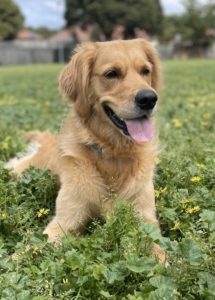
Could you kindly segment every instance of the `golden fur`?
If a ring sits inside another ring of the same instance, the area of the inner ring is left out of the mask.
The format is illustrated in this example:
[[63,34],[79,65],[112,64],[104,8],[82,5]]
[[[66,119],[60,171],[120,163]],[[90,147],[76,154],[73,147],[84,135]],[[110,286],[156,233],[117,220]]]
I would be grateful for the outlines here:
[[[101,210],[101,200],[105,209],[112,209],[112,201],[123,200],[135,203],[135,209],[143,220],[158,225],[156,214],[153,183],[154,162],[157,150],[157,142],[155,137],[149,142],[139,143],[124,135],[111,121],[104,112],[103,104],[107,103],[121,119],[130,119],[135,117],[134,106],[134,98],[138,91],[144,89],[158,91],[160,76],[159,60],[156,51],[146,42],[142,40],[134,40],[130,41],[119,41],[100,43],[87,42],[77,47],[75,53],[70,62],[60,74],[60,88],[66,98],[73,103],[73,108],[63,125],[59,138],[54,137],[48,132],[32,132],[28,134],[27,139],[37,141],[41,146],[37,154],[32,157],[12,160],[7,167],[14,167],[19,174],[30,165],[34,165],[44,168],[48,168],[59,176],[61,186],[56,202],[56,215],[43,232],[48,234],[50,242],[55,240],[69,230],[73,230],[78,234],[82,232],[84,226],[91,218],[100,214]],[[121,79],[108,79],[104,77],[106,71],[113,68],[120,70]],[[144,77],[141,71],[144,66],[150,69],[150,74]],[[157,247],[157,254],[164,260],[164,252]]]

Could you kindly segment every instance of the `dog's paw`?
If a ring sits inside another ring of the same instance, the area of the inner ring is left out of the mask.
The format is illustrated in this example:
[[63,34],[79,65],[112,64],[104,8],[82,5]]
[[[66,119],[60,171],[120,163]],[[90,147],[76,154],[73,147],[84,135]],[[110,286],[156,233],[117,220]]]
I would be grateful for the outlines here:
[[160,245],[154,244],[153,251],[153,255],[156,259],[157,257],[160,264],[161,263],[166,267],[170,266],[169,265],[168,261],[167,260],[167,256],[166,252],[159,246]]
[[52,220],[48,225],[42,233],[48,235],[48,242],[52,243],[59,244],[61,243],[60,239],[65,235],[65,233],[61,227],[60,227],[59,223],[54,220]]

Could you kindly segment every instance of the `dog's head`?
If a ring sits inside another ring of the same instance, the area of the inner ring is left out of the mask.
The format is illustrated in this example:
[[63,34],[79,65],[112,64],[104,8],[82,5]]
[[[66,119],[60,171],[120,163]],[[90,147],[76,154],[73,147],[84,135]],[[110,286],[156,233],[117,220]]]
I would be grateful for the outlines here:
[[116,131],[138,142],[146,142],[151,140],[153,136],[153,129],[150,118],[156,108],[157,98],[157,94],[160,78],[160,72],[159,61],[156,50],[147,42],[143,40],[133,40],[129,41],[118,41],[99,43],[93,43],[87,42],[77,47],[70,63],[65,67],[60,76],[60,87],[68,100],[74,101],[74,108],[77,114],[90,125],[90,120],[97,118],[98,126],[106,126],[107,130]]

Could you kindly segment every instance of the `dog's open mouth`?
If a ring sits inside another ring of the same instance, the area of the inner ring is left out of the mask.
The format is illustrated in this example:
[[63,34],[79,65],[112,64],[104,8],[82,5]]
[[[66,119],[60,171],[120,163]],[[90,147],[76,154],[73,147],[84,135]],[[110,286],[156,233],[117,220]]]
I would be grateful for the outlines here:
[[105,105],[104,108],[105,112],[109,118],[114,124],[117,127],[122,130],[124,134],[129,135],[129,133],[127,129],[126,123],[117,116],[114,112],[109,106]]
[[125,135],[129,135],[130,136],[136,141],[141,143],[142,142],[149,142],[153,138],[154,134],[153,126],[151,120],[145,116],[140,118],[127,120],[123,120],[118,117],[115,113],[109,106],[105,105],[104,108],[105,112],[108,117],[113,123],[115,126],[122,130]]

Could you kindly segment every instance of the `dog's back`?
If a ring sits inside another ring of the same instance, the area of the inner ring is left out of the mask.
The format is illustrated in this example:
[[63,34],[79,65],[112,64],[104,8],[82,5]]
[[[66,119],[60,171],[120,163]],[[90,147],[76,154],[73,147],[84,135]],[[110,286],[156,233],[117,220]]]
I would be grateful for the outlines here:
[[15,158],[11,160],[6,164],[5,168],[13,168],[18,175],[21,175],[24,169],[25,169],[32,165],[43,169],[47,168],[51,170],[54,174],[58,174],[57,158],[58,148],[58,138],[50,133],[50,131],[46,131],[42,132],[35,130],[36,131],[31,131],[26,134],[24,138],[29,144],[29,151],[25,155],[20,158]]

